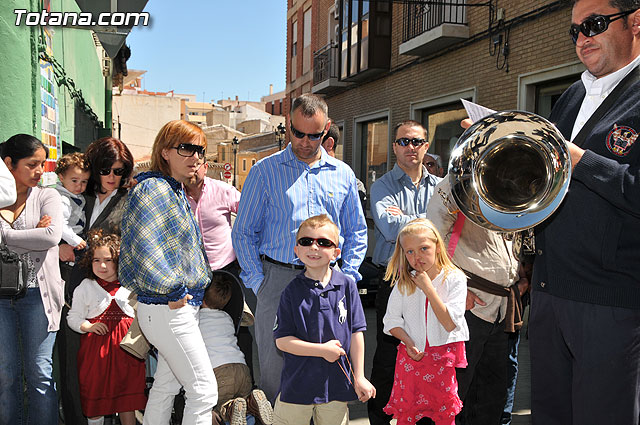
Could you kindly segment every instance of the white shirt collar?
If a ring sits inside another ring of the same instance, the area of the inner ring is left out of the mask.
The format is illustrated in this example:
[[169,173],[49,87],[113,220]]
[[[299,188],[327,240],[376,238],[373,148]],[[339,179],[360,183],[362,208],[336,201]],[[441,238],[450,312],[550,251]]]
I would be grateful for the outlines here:
[[597,78],[591,74],[588,70],[583,72],[581,76],[582,81],[586,90],[587,95],[608,95],[628,73],[632,71],[637,66],[640,64],[640,55],[627,65],[620,69],[612,73],[600,78]]

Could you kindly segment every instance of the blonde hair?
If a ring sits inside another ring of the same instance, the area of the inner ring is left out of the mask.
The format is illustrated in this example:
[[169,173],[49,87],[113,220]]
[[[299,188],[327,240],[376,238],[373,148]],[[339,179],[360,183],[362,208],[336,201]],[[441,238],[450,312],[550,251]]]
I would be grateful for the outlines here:
[[150,170],[160,172],[167,176],[171,174],[169,165],[162,155],[163,150],[175,147],[181,143],[192,143],[207,147],[207,141],[204,131],[198,126],[190,122],[183,120],[174,120],[167,123],[161,128],[156,137],[152,149]]
[[300,226],[296,234],[296,240],[298,239],[299,235],[303,228],[309,228],[316,229],[323,226],[328,226],[334,234],[333,235],[334,239],[331,240],[336,244],[336,247],[338,247],[340,242],[339,239],[339,230],[337,226],[331,219],[328,215],[324,214],[320,214],[309,218],[303,221]]
[[385,274],[384,279],[398,285],[398,288],[402,294],[409,295],[415,291],[416,287],[411,278],[411,268],[401,244],[401,239],[407,235],[423,235],[432,241],[436,243],[437,250],[436,255],[436,266],[447,274],[452,271],[459,270],[452,262],[447,252],[443,239],[431,221],[423,218],[418,218],[406,224],[400,231],[397,237],[394,252],[388,264]]

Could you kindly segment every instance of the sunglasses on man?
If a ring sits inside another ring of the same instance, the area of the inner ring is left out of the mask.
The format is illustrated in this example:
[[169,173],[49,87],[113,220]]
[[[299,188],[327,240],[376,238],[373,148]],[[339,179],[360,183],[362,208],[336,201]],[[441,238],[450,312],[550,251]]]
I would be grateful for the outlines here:
[[125,168],[114,168],[108,167],[99,170],[99,174],[102,176],[107,176],[111,174],[111,172],[113,172],[115,176],[122,176],[125,174],[126,170]]
[[326,248],[331,248],[336,246],[334,242],[329,239],[325,238],[317,238],[303,237],[298,239],[297,244],[304,247],[309,247],[315,242],[319,247]]
[[608,15],[598,15],[589,17],[579,24],[572,24],[570,27],[569,33],[574,44],[576,44],[580,33],[581,33],[587,37],[592,37],[606,31],[610,23],[627,16],[638,9],[633,10],[629,10]]
[[182,143],[177,146],[171,148],[177,150],[178,155],[185,157],[191,157],[196,153],[200,159],[204,158],[205,154],[205,147],[200,145],[190,144],[186,143]]
[[422,138],[400,138],[396,140],[395,139],[395,143],[403,147],[405,147],[409,145],[410,144],[414,146],[415,147],[419,147],[426,143],[426,140]]
[[294,127],[292,123],[290,123],[290,128],[294,137],[298,139],[302,139],[306,136],[308,137],[310,141],[317,141],[321,139],[325,133],[324,131],[323,131],[319,133],[305,133],[298,130]]

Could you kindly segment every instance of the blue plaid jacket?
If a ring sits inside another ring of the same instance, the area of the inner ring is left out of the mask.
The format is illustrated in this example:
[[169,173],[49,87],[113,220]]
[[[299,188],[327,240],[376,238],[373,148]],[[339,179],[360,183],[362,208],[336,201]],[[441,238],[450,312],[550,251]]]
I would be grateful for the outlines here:
[[129,194],[122,222],[122,239],[119,263],[119,274],[121,285],[138,294],[138,301],[148,304],[166,304],[170,301],[176,301],[190,294],[194,297],[188,302],[196,306],[201,304],[205,288],[209,283],[210,268],[202,247],[202,237],[180,183],[174,179],[157,172],[147,172],[136,176],[138,183]]

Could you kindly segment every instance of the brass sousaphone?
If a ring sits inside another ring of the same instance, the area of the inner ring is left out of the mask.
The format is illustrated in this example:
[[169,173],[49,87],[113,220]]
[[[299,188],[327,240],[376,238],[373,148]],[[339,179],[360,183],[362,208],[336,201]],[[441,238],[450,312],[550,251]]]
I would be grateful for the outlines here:
[[[509,233],[526,230],[532,235],[532,228],[547,218],[558,208],[566,193],[570,182],[571,164],[569,152],[564,138],[558,129],[546,119],[533,113],[518,111],[505,111],[492,114],[476,122],[462,134],[452,151],[448,172],[453,200],[461,212],[470,220],[488,230]],[[526,251],[533,251],[532,241],[522,241]]]

